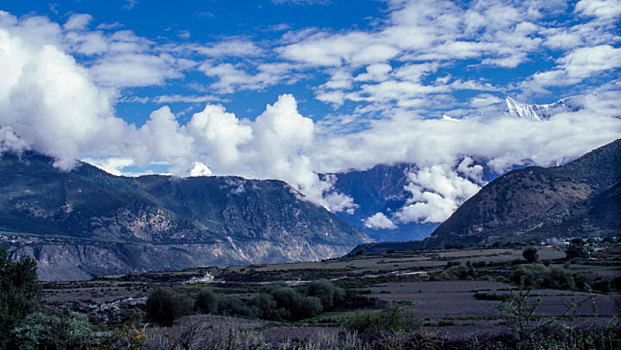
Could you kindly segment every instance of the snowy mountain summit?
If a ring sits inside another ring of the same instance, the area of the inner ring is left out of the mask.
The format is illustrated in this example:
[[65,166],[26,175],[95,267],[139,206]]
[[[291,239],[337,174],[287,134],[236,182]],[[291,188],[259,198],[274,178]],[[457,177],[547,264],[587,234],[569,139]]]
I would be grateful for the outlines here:
[[552,116],[558,113],[576,111],[581,109],[581,105],[576,98],[571,98],[573,97],[563,99],[551,104],[525,104],[518,102],[510,97],[505,98],[506,106],[504,110],[504,115],[511,118],[522,119],[535,120],[539,121],[548,119]]
[[[514,119],[523,119],[535,121],[540,121],[547,120],[557,114],[567,112],[575,112],[584,109],[584,100],[585,96],[574,96],[565,98],[550,104],[527,104],[519,102],[510,97],[506,97],[505,101],[493,104],[473,111],[465,115],[463,118],[488,118],[495,119],[502,116]],[[443,119],[448,119],[455,120],[455,119],[444,114]]]

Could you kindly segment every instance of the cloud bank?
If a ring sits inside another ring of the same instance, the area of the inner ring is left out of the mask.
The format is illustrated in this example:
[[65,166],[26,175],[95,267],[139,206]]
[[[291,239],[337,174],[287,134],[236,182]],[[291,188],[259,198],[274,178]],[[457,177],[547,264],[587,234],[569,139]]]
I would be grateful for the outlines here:
[[[369,168],[380,163],[414,162],[405,189],[409,195],[406,205],[393,213],[376,213],[363,223],[369,228],[390,229],[409,222],[441,222],[483,185],[483,167],[499,174],[519,165],[556,165],[621,136],[620,82],[615,74],[621,68],[619,40],[613,29],[618,23],[618,1],[581,0],[572,8],[564,2],[519,2],[481,1],[463,8],[449,1],[388,1],[387,18],[371,30],[348,30],[337,32],[314,28],[289,31],[270,44],[237,37],[213,43],[163,43],[138,36],[130,30],[105,25],[92,30],[93,16],[74,13],[62,26],[40,16],[17,18],[0,10],[0,152],[32,149],[54,157],[56,167],[67,171],[76,165],[76,159],[86,160],[116,175],[132,173],[128,168],[150,170],[156,164],[175,176],[238,175],[246,177],[284,180],[311,200],[336,212],[352,213],[358,206],[351,197],[333,190],[334,178],[317,174]],[[583,93],[582,105],[542,121],[511,119],[502,115],[462,117],[477,109],[502,104],[507,93],[525,99],[534,94],[548,94],[559,88]],[[284,89],[315,76],[310,95],[334,108],[334,113],[320,117],[302,114],[295,95],[280,92],[266,102],[264,110],[249,116],[236,115],[217,101],[224,101],[238,91],[261,91],[277,85]],[[470,69],[516,69],[543,54],[543,50],[555,50],[546,67],[501,84],[472,74],[470,78],[455,75]],[[121,119],[116,109],[120,103],[153,101],[161,105],[147,112],[141,125]],[[192,93],[170,92],[156,96],[141,96],[135,92],[148,86],[166,89],[167,84],[197,75],[204,79],[187,85]],[[545,17],[564,11],[576,17],[561,26]],[[193,103],[201,107],[174,114],[169,103]],[[471,97],[458,101],[457,91]],[[299,5],[319,2],[293,1]]]

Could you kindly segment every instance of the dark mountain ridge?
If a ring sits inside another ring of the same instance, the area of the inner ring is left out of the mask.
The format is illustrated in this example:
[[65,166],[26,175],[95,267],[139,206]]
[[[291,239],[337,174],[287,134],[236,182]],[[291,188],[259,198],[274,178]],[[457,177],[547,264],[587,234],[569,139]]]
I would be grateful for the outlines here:
[[599,236],[618,236],[621,232],[621,138],[608,144],[598,148],[567,164],[550,168],[532,167],[513,170],[489,183],[462,205],[425,240],[415,241],[368,243],[356,247],[352,253],[363,249],[367,252],[384,252],[388,250],[406,250],[439,247],[449,244],[491,244],[495,243],[540,241],[549,238],[565,238]]
[[53,159],[31,152],[18,155],[6,153],[0,157],[0,227],[1,235],[14,257],[29,254],[39,260],[40,277],[44,279],[78,279],[100,274],[125,273],[133,271],[177,269],[197,266],[315,260],[344,254],[355,245],[371,239],[352,228],[324,208],[303,199],[302,195],[283,182],[275,180],[248,180],[238,177],[206,177],[178,178],[156,175],[133,178],[113,176],[83,162],[71,172],[62,172],[52,166]]
[[[615,220],[610,218],[610,212],[619,212],[619,183],[621,179],[621,138],[611,143],[594,150],[565,165],[550,168],[532,167],[512,171],[491,182],[463,204],[457,211],[436,229],[425,245],[437,246],[449,242],[475,243],[500,241],[598,235],[614,235],[620,233],[620,227],[615,225]],[[603,219],[597,219],[601,214]]]

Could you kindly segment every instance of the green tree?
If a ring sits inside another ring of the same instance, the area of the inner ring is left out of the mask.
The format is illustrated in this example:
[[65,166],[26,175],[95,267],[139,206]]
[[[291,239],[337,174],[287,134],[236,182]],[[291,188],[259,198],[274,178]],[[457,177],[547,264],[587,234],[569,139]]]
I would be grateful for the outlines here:
[[148,320],[157,323],[162,326],[171,326],[176,318],[188,314],[190,310],[190,306],[188,302],[182,298],[163,288],[156,288],[149,296],[146,302],[146,315]]
[[89,348],[95,337],[94,329],[90,323],[86,314],[66,310],[62,310],[53,313],[47,314],[36,312],[29,314],[21,325],[15,328],[14,334],[18,344],[20,344],[20,349],[85,349]]
[[589,258],[590,254],[588,247],[587,247],[582,244],[577,243],[573,243],[573,239],[566,251],[566,257],[569,259],[576,258],[580,258],[584,259]]
[[327,280],[323,279],[322,280],[316,281],[311,282],[308,286],[307,295],[317,297],[321,300],[323,310],[329,310],[333,308],[337,303],[341,302],[344,296],[344,292],[341,288],[335,287],[333,283]]
[[6,249],[0,245],[0,348],[5,348],[10,340],[12,331],[15,327],[19,326],[28,314],[35,310],[40,303],[41,297],[41,287],[37,279],[36,269],[37,269],[36,261],[30,257],[25,257],[18,261],[12,261],[8,259],[8,255]]
[[532,263],[540,261],[539,260],[538,252],[536,248],[532,247],[526,247],[528,248],[524,249],[523,254],[522,254],[525,260],[529,263]]
[[200,312],[210,314],[214,314],[218,312],[218,298],[216,294],[209,288],[205,288],[200,291],[197,297],[195,305]]

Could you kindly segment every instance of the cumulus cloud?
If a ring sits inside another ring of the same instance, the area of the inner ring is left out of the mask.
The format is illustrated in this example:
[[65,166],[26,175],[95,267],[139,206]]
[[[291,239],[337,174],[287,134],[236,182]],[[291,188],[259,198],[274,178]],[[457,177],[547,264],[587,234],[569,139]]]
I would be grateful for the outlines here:
[[171,56],[167,55],[123,54],[102,59],[89,70],[95,82],[101,85],[106,86],[123,88],[124,87],[137,87],[157,85],[163,84],[168,78],[177,78],[183,76],[175,66],[177,61]]
[[[395,216],[400,221],[404,223],[415,222],[442,222],[447,218],[457,209],[460,204],[479,190],[480,186],[469,179],[463,177],[445,165],[434,165],[414,172],[407,175],[410,182],[405,188],[411,195],[406,204]],[[468,168],[463,162],[459,165],[463,168]]]
[[66,170],[74,166],[75,159],[89,151],[98,151],[109,147],[102,145],[104,140],[120,143],[127,125],[124,121],[113,116],[110,93],[98,88],[89,78],[88,71],[77,64],[74,59],[54,46],[49,45],[39,46],[25,44],[21,38],[12,35],[7,31],[0,28],[0,75],[4,77],[0,89],[0,125],[9,126],[29,144],[33,149],[42,150],[56,158],[56,165]]
[[[274,178],[288,182],[308,199],[339,212],[352,213],[357,207],[352,198],[334,190],[334,179],[317,174],[369,168],[379,163],[411,162],[418,166],[408,177],[408,203],[389,217],[380,212],[364,220],[365,227],[389,229],[406,222],[440,222],[483,185],[483,167],[499,173],[521,164],[555,165],[621,136],[618,78],[611,77],[621,67],[618,37],[613,29],[618,22],[617,1],[583,0],[577,3],[574,12],[582,18],[567,25],[544,19],[568,6],[559,1],[525,2],[479,1],[461,7],[450,1],[388,1],[387,17],[366,29],[334,31],[312,28],[289,31],[273,42],[257,42],[244,38],[228,38],[210,43],[161,44],[114,25],[89,29],[94,20],[89,14],[73,14],[62,26],[38,15],[19,19],[0,10],[0,151],[33,149],[55,157],[57,167],[67,170],[75,166],[75,159],[83,159],[115,174],[127,173],[124,168],[147,168],[157,163],[175,176],[236,175],[261,179]],[[494,107],[506,91],[543,92],[550,87],[565,87],[608,76],[607,83],[590,95],[583,96],[584,109],[559,113],[548,120],[537,122],[495,116],[439,119],[444,111],[452,115],[468,115],[473,109]],[[258,115],[241,117],[214,103],[225,101],[221,96],[241,90],[264,90],[272,86],[292,84],[311,76],[316,99],[332,105],[334,113],[315,121],[301,113],[294,95],[280,94]],[[187,116],[196,106],[176,114],[167,106],[158,106],[141,126],[128,123],[114,114],[117,103],[201,103],[200,112]],[[553,67],[501,86],[484,78],[474,80],[463,76],[462,72],[513,69],[534,59],[550,62]],[[175,92],[148,96],[119,97],[132,88],[160,86],[188,77],[187,88],[199,85],[184,73],[191,72],[200,77],[199,95],[186,95]],[[466,91],[461,103],[455,91]],[[546,49],[560,50],[552,55]]]
[[364,220],[364,226],[371,229],[395,229],[398,227],[391,220],[382,213],[378,212]]
[[9,127],[4,127],[0,126],[0,155],[6,152],[21,153],[24,151],[29,149],[29,145],[18,135]]
[[120,176],[124,174],[123,169],[127,167],[135,164],[134,160],[130,158],[108,157],[100,159],[88,157],[82,159],[82,161],[86,162],[99,168],[113,175]]
[[173,175],[209,175],[213,168],[221,174],[234,174],[257,178],[277,178],[288,182],[313,202],[332,207],[337,211],[354,208],[353,200],[334,192],[330,182],[320,180],[307,153],[313,146],[315,131],[314,122],[298,112],[296,99],[291,95],[282,95],[253,121],[238,118],[219,105],[207,105],[203,111],[194,114],[189,123],[182,125],[167,106],[154,110],[141,128],[129,124],[114,115],[113,92],[95,83],[95,76],[54,45],[28,45],[19,37],[0,28],[0,73],[4,78],[0,86],[0,121],[3,150],[31,148],[55,158],[55,166],[67,171],[76,165],[76,159],[83,158],[115,174],[130,165],[145,167],[155,163],[165,163]]
[[609,19],[617,17],[621,15],[621,1],[617,0],[580,0],[575,7],[576,12],[586,16],[594,16],[599,17],[605,19]]
[[229,63],[215,64],[215,65],[210,62],[205,62],[198,69],[207,76],[219,79],[210,86],[222,93],[232,93],[238,90],[246,90],[261,89],[283,82],[293,83],[296,79],[295,75],[291,72],[292,66],[285,64],[263,64],[258,66],[256,73],[249,73],[243,67]]
[[559,86],[567,86],[577,84],[584,80],[604,72],[609,72],[621,67],[621,48],[615,48],[609,45],[598,45],[600,46],[579,48],[574,50],[557,60],[558,65],[554,69],[537,73],[525,81],[521,85],[526,91],[542,92],[544,87]]
[[200,162],[194,162],[194,166],[193,167],[190,171],[190,177],[208,176],[212,175],[212,173],[210,169],[204,164]]
[[[364,111],[389,111],[393,108],[419,110],[433,104],[430,100],[445,100],[449,94],[457,90],[495,91],[499,89],[484,81],[466,81],[462,78],[451,77],[433,82],[420,80],[425,74],[433,73],[440,67],[447,69],[461,61],[468,61],[470,65],[490,65],[505,69],[511,69],[541,58],[535,55],[550,56],[546,48],[565,50],[580,49],[584,51],[566,52],[565,60],[561,59],[557,68],[547,72],[540,72],[520,86],[526,91],[547,92],[542,86],[571,85],[598,74],[613,66],[609,55],[619,55],[602,47],[619,41],[619,37],[613,34],[618,15],[618,0],[583,0],[576,4],[575,12],[589,18],[569,25],[545,20],[546,16],[555,16],[565,11],[568,5],[562,1],[541,2],[533,1],[516,2],[494,1],[482,1],[460,6],[451,1],[396,1],[388,1],[388,19],[371,31],[355,30],[333,33],[329,31],[300,31],[295,40],[277,49],[282,57],[315,68],[324,69],[331,77],[315,91],[316,98],[337,108],[343,106],[346,101],[372,105]],[[477,99],[472,101],[471,106],[477,108],[487,101]],[[579,70],[582,53],[589,63]],[[362,66],[367,71],[353,76],[351,72],[359,71]]]

